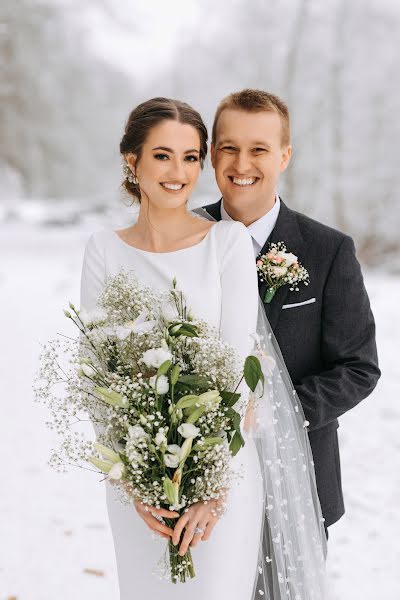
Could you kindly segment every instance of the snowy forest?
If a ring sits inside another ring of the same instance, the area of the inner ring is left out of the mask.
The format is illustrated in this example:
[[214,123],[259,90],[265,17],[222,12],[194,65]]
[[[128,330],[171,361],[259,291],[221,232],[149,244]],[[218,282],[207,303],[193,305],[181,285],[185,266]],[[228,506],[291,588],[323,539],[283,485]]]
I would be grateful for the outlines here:
[[[193,103],[210,127],[217,102],[227,93],[246,87],[256,87],[272,91],[286,100],[292,113],[293,160],[281,183],[280,191],[288,205],[353,235],[362,261],[373,266],[381,266],[384,252],[398,250],[400,171],[395,167],[400,124],[396,114],[400,101],[399,47],[400,3],[387,0],[256,0],[167,2],[125,3],[120,0],[3,1],[0,9],[2,65],[0,129],[2,142],[0,160],[1,211],[4,219],[11,214],[23,215],[24,201],[48,202],[62,214],[61,204],[75,201],[72,211],[82,214],[91,208],[116,206],[120,201],[119,188],[121,176],[118,142],[129,111],[142,100],[157,95],[171,96]],[[212,202],[219,196],[209,164],[192,202]]]
[[[117,600],[118,582],[113,543],[104,500],[104,482],[78,469],[61,476],[46,464],[57,441],[44,425],[49,413],[33,401],[32,383],[38,368],[40,345],[61,332],[72,336],[61,309],[78,300],[84,246],[93,230],[131,222],[134,211],[121,193],[122,173],[119,143],[127,116],[135,105],[154,96],[172,97],[191,103],[202,115],[211,131],[215,107],[226,94],[248,87],[261,88],[281,96],[289,105],[292,122],[292,161],[281,178],[279,192],[288,206],[353,236],[376,322],[378,351],[382,376],[374,393],[340,418],[339,439],[346,513],[329,531],[328,561],[331,600],[371,600],[400,597],[399,501],[400,497],[400,389],[397,358],[400,333],[398,310],[400,299],[400,172],[397,161],[400,126],[400,0],[146,0],[2,0],[0,7],[0,137],[0,328],[3,338],[3,359],[0,363],[2,398],[0,421],[0,453],[3,458],[0,499],[0,600]],[[214,203],[220,196],[208,158],[191,205]]]

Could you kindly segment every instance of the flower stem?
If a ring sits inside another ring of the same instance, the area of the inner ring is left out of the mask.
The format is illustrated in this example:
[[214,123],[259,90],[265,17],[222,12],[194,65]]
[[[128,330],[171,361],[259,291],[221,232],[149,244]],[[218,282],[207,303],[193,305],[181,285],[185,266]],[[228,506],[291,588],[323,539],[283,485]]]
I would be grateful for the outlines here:
[[272,288],[268,288],[265,294],[264,299],[264,303],[270,303],[274,297],[276,292],[276,290]]

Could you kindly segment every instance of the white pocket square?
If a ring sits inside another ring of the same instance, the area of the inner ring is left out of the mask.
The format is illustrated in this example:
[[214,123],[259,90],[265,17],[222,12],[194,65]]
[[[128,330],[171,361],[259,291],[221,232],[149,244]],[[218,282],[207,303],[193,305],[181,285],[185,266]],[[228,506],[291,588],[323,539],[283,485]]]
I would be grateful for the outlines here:
[[305,305],[311,304],[316,302],[316,298],[311,298],[311,299],[301,302],[282,305],[282,309],[288,309],[298,307]]

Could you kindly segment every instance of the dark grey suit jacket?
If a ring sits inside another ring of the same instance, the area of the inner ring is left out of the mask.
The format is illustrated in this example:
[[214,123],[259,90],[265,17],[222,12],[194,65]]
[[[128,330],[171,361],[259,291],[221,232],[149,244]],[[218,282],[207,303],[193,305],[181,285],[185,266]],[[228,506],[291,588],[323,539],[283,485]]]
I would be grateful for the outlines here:
[[[309,437],[313,454],[319,496],[326,527],[338,520],[344,512],[337,430],[339,417],[369,395],[375,387],[380,376],[375,339],[375,325],[353,241],[349,236],[290,209],[282,202],[275,228],[260,253],[265,253],[271,242],[284,241],[288,252],[294,253],[310,275],[310,285],[299,284],[300,292],[290,292],[288,285],[281,287],[270,304],[264,304],[265,311],[279,344],[290,375],[303,407],[306,419],[310,422]],[[221,200],[214,204],[203,207],[216,221],[221,219]],[[260,295],[264,297],[266,283],[259,283]],[[307,301],[312,302],[296,306],[289,306]]]

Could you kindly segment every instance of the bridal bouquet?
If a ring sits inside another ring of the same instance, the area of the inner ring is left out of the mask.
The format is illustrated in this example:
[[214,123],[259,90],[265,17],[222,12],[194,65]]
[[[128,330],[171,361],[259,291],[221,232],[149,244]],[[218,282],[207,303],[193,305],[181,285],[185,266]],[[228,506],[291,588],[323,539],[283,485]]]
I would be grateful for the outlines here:
[[[216,330],[205,322],[195,318],[188,309],[184,296],[174,280],[169,291],[160,295],[139,284],[133,274],[122,271],[108,280],[98,302],[98,308],[90,313],[71,304],[65,314],[79,329],[79,339],[53,340],[44,347],[35,388],[37,399],[44,401],[50,408],[52,418],[49,424],[61,437],[61,445],[49,461],[52,465],[62,469],[71,464],[83,467],[93,466],[108,479],[120,482],[124,493],[150,506],[182,512],[196,502],[218,500],[229,487],[236,475],[230,464],[232,457],[245,444],[239,427],[247,403],[236,390],[243,378],[252,391],[263,378],[258,358],[248,355],[242,371],[233,347],[221,341]],[[165,575],[175,583],[196,575],[190,550],[182,557],[178,554],[179,544],[175,547],[169,540]],[[98,439],[93,443],[78,428],[89,419],[93,423]],[[65,391],[59,397],[54,391],[57,384]],[[166,524],[173,528],[174,520],[165,519]]]

